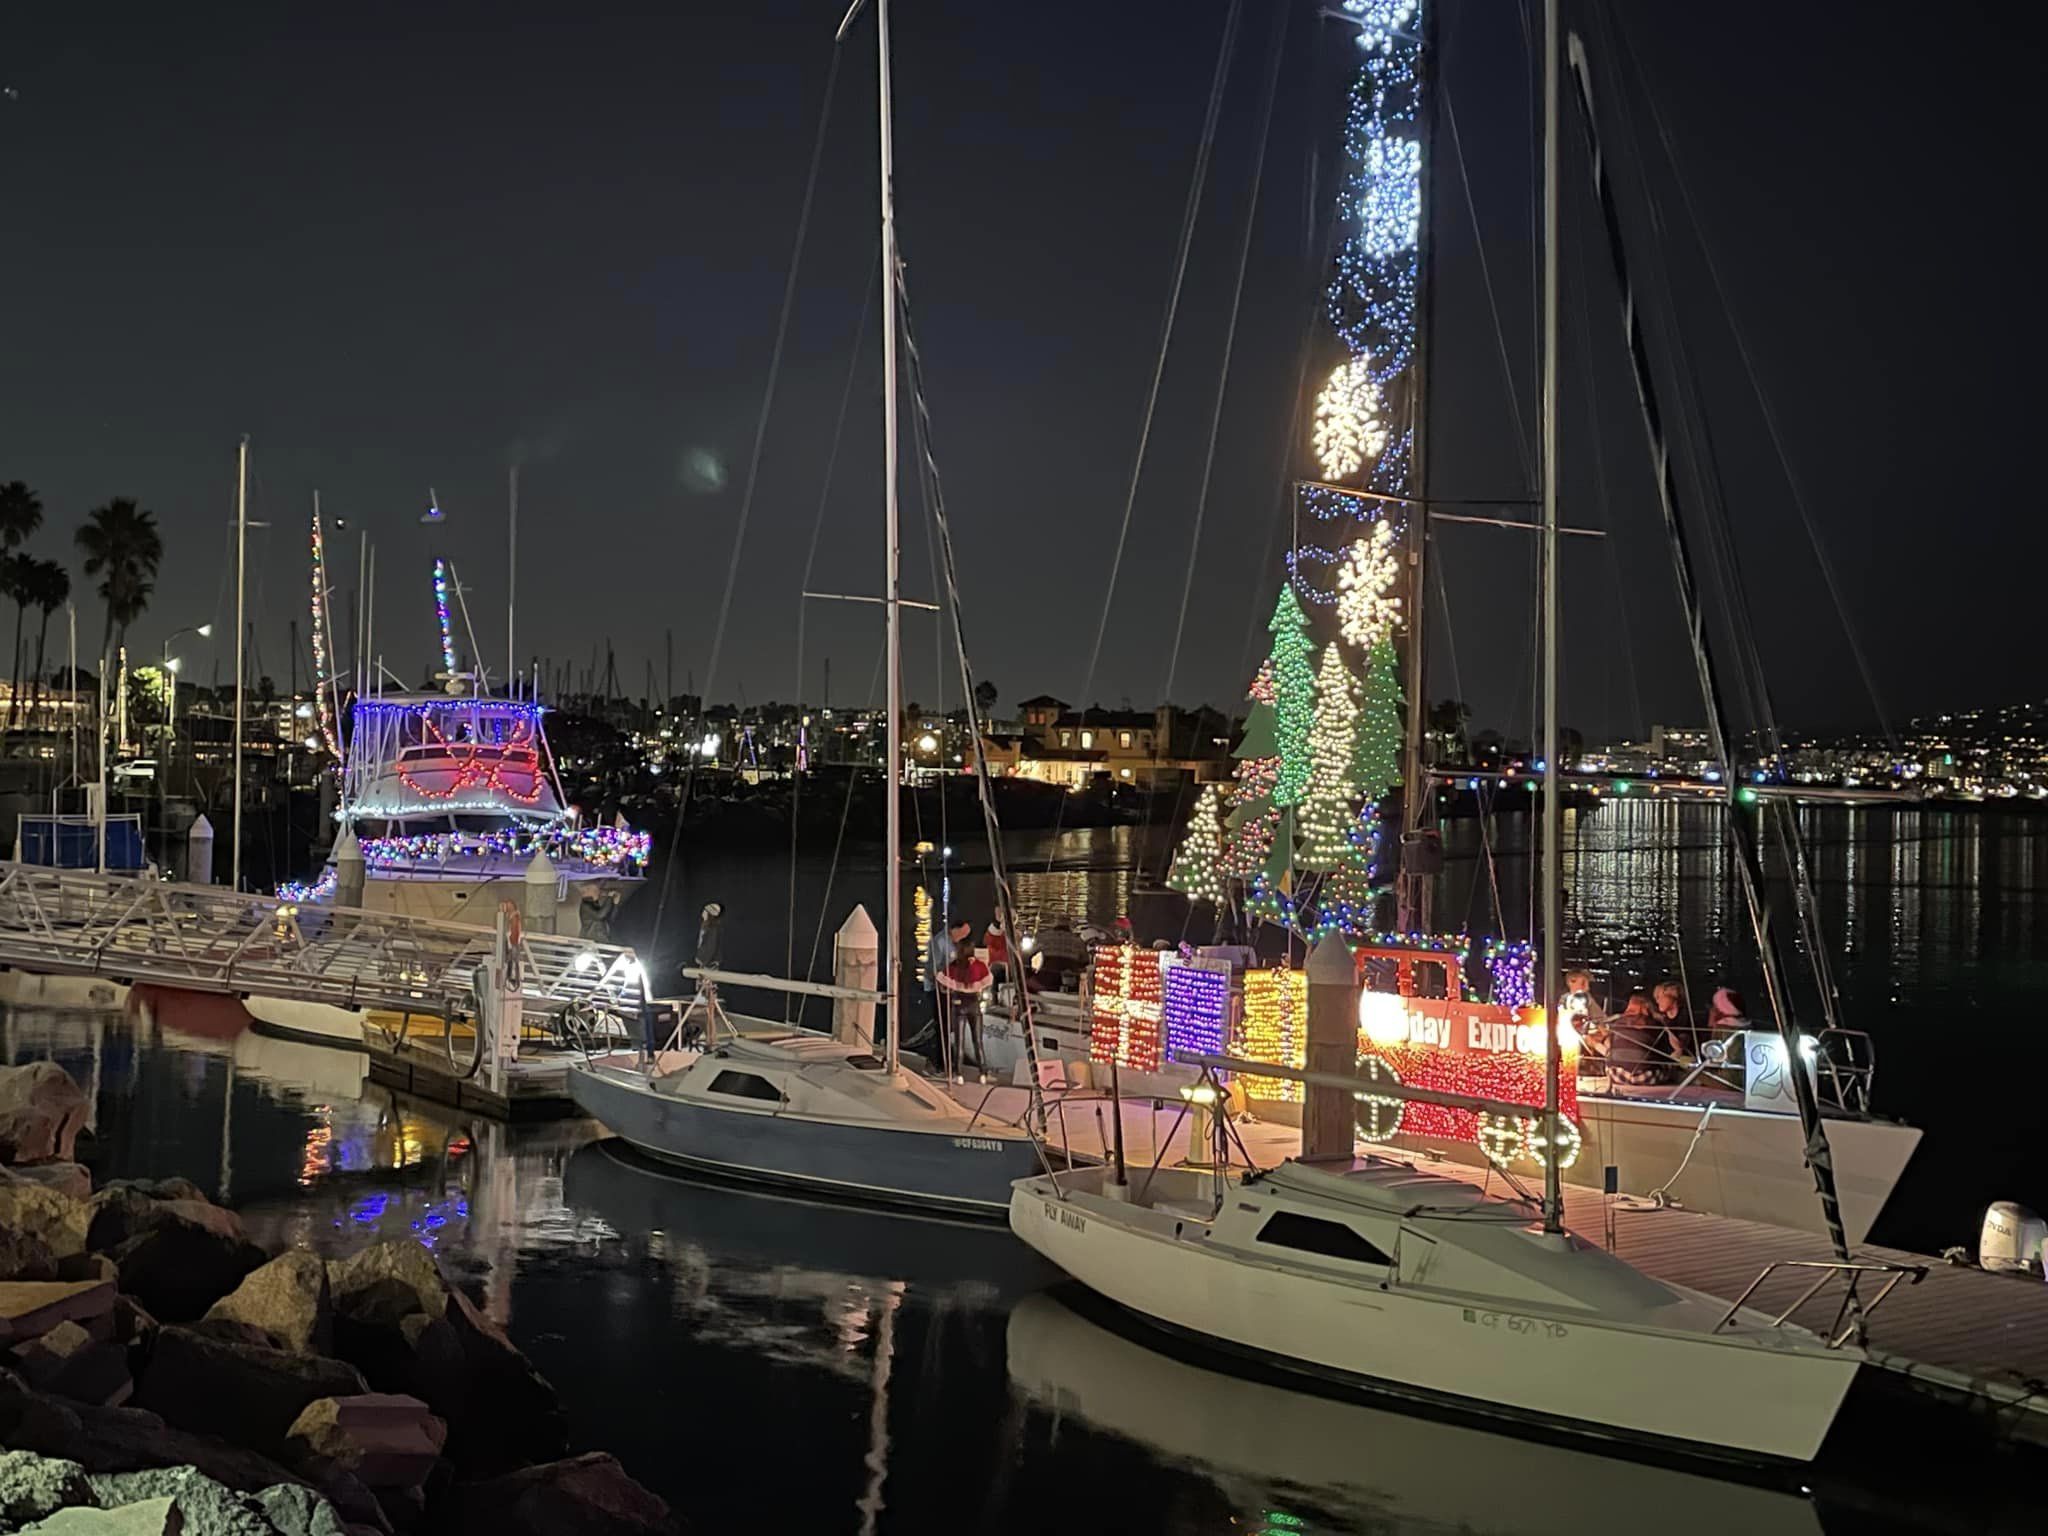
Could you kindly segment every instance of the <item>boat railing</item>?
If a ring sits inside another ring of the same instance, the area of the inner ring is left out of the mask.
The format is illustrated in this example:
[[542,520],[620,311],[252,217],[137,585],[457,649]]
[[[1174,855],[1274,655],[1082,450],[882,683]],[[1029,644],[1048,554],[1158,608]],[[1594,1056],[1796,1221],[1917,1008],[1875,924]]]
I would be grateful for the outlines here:
[[1861,1116],[1869,1116],[1875,1069],[1875,1045],[1867,1031],[1836,1027],[1822,1030],[1817,1038],[1817,1075],[1829,1091],[1826,1095],[1844,1112]]
[[[1860,1338],[1866,1321],[1901,1283],[1918,1284],[1928,1273],[1928,1266],[1879,1261],[1803,1260],[1777,1260],[1767,1265],[1732,1304],[1714,1328],[1714,1333],[1731,1325],[1756,1292],[1780,1269],[1810,1270],[1816,1277],[1770,1321],[1773,1327],[1782,1326],[1824,1290],[1839,1281],[1843,1288],[1833,1321],[1822,1336],[1828,1348],[1837,1350],[1853,1338]],[[1864,1275],[1883,1276],[1883,1282],[1874,1296],[1866,1300],[1858,1292]]]

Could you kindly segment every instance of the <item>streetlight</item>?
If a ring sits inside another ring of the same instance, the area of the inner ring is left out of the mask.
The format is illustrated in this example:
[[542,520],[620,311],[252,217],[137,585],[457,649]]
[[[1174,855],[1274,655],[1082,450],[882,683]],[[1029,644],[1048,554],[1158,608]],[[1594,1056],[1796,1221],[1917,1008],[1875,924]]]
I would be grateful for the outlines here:
[[194,626],[188,626],[175,630],[164,640],[162,648],[162,669],[165,693],[165,715],[163,749],[157,769],[160,799],[167,797],[168,768],[175,743],[174,716],[176,677],[181,668],[181,660],[170,655],[172,642],[189,633],[206,639],[214,632],[211,621]]

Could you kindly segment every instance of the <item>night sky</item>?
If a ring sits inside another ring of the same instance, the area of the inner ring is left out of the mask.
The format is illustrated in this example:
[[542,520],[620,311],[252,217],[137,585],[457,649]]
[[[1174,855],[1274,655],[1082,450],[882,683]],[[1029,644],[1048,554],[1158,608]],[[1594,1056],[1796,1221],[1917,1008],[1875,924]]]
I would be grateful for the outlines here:
[[[158,512],[168,549],[156,600],[131,637],[150,656],[170,628],[230,616],[234,443],[252,434],[252,596],[262,672],[287,681],[287,620],[305,618],[310,495],[378,541],[378,648],[415,680],[434,656],[430,561],[455,559],[487,663],[503,668],[507,466],[522,466],[519,651],[587,663],[609,640],[626,693],[660,692],[671,630],[675,686],[704,685],[808,162],[831,60],[839,0],[630,6],[14,7],[0,28],[1,479],[27,479],[47,506],[35,552],[75,561],[69,531],[92,505],[128,494]],[[1660,345],[1682,329],[1778,714],[1810,727],[1876,719],[1727,324],[1739,326],[1888,715],[2039,695],[2036,489],[2043,323],[2037,256],[2019,237],[2038,178],[2041,35],[2018,7],[1870,5],[1566,7],[1588,34],[1635,233],[1648,170],[1666,240],[1638,250]],[[1226,5],[1210,0],[995,6],[980,0],[896,0],[897,198],[977,667],[1010,703],[1041,690],[1081,700]],[[1092,699],[1149,706],[1162,694],[1236,708],[1281,574],[1283,482],[1309,466],[1287,434],[1304,342],[1325,369],[1336,348],[1315,306],[1353,46],[1308,0],[1289,0],[1276,103],[1183,647],[1172,650],[1280,6],[1251,0],[1238,39],[1181,317]],[[881,582],[877,327],[852,357],[875,246],[873,23],[850,34],[714,697],[818,700],[865,702],[880,654],[876,609],[811,603],[797,679],[798,590],[823,493],[813,586],[872,593]],[[1432,489],[1446,498],[1527,498],[1535,432],[1530,5],[1444,0],[1442,70],[1464,157],[1438,132],[1431,230],[1439,248]],[[1577,131],[1566,138],[1565,520],[1615,531],[1567,551],[1566,720],[1596,735],[1699,717]],[[1439,534],[1456,656],[1434,629],[1430,694],[1469,698],[1479,724],[1528,729],[1531,539],[1463,526]],[[958,701],[926,616],[912,616],[907,691],[925,703]],[[906,591],[930,595],[926,527],[905,474]],[[227,625],[188,661],[188,678],[232,675]],[[1688,222],[1688,194],[1730,300],[1725,312]],[[828,492],[825,472],[852,360],[852,408]],[[83,594],[80,643],[97,644],[100,602]],[[343,587],[354,583],[354,536],[335,539]],[[418,524],[432,485],[447,521]],[[1663,160],[1654,97],[1680,170]]]

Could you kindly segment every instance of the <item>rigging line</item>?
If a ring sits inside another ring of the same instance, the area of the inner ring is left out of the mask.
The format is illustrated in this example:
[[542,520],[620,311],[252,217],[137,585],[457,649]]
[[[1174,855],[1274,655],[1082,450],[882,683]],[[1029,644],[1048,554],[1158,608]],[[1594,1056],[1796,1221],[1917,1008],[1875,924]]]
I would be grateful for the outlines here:
[[[809,600],[801,594],[811,590],[817,550],[834,480],[851,398],[866,337],[881,257],[878,247],[865,286],[846,379],[836,416],[813,526],[808,543],[802,583],[797,601],[795,694],[800,722],[803,712],[805,643]],[[792,774],[790,853],[785,972],[793,975],[798,833],[802,771]],[[797,994],[800,1015],[802,994]]]
[[[819,905],[819,914],[803,978],[815,976],[818,957],[828,916],[831,910],[831,896],[842,854],[856,787],[859,777],[857,765],[848,765],[847,782],[832,855]],[[864,707],[871,712],[880,685],[887,648],[884,640],[878,644]],[[808,996],[799,996],[795,1023],[801,1027]],[[878,964],[887,957],[878,951]]]
[[1439,94],[1449,129],[1465,204],[1475,237],[1475,245],[1511,411],[1515,425],[1515,439],[1525,476],[1525,487],[1535,482],[1535,470],[1524,416],[1505,337],[1505,332],[1483,232],[1480,225],[1465,159],[1453,101],[1447,84]]
[[[987,758],[987,743],[966,642],[954,544],[932,441],[930,410],[899,243],[893,276],[895,295],[900,305],[902,343],[909,368],[913,406],[913,438],[929,478],[930,506],[937,528],[947,591],[945,607],[951,618],[956,657],[975,759],[975,776],[997,905],[1005,935],[1020,935],[1013,890],[1002,850],[1002,835],[994,804]],[[1046,1129],[1035,1025],[1028,988],[1018,988],[1017,1005],[1029,1072],[1029,1114],[1037,1131]]]
[[[842,53],[834,43],[777,322],[769,366],[751,450],[748,471],[734,533],[725,582],[716,617],[702,700],[711,699],[741,557],[750,520],[767,425],[779,375],[819,174]],[[697,760],[693,755],[685,774],[648,945],[649,957],[657,953],[689,791],[693,784]]]
[[1639,89],[1645,98],[1690,227],[1758,405],[1790,493],[1843,629],[1861,678],[1888,743],[1897,751],[1898,739],[1888,720],[1870,663],[1849,616],[1836,571],[1824,545],[1791,462],[1775,410],[1765,392],[1746,335],[1736,319],[1735,310],[1703,226],[1688,183],[1679,166],[1673,137],[1654,92],[1649,89],[1648,73],[1625,29],[1617,21],[1611,26],[1636,73]]
[[[1202,194],[1206,183],[1231,56],[1240,23],[1242,0],[1233,0],[1226,15],[1202,131],[1183,214],[1158,350],[1141,421],[1141,429],[1101,610],[1077,707],[1084,711],[1088,708],[1130,528],[1180,301]],[[1057,844],[1065,809],[1065,797],[1057,807],[1053,835],[1048,841],[1048,858]]]
[[[1450,667],[1454,709],[1459,707],[1463,696],[1462,677],[1457,655],[1454,626],[1451,620],[1450,601],[1444,571],[1445,561],[1438,543],[1433,557],[1427,561],[1427,569],[1434,577],[1437,589],[1436,611],[1440,616],[1444,634],[1444,651]],[[1499,876],[1490,832],[1483,814],[1480,819],[1482,843],[1491,891],[1496,930],[1505,938],[1507,932],[1499,885]],[[1467,913],[1469,918],[1472,897],[1468,895]]]
[[1290,8],[1280,6],[1274,30],[1261,125],[1255,153],[1250,202],[1245,221],[1222,360],[1210,426],[1201,483],[1190,538],[1190,548],[1162,700],[1171,701],[1212,478],[1213,466],[1240,313],[1245,279],[1256,221]]

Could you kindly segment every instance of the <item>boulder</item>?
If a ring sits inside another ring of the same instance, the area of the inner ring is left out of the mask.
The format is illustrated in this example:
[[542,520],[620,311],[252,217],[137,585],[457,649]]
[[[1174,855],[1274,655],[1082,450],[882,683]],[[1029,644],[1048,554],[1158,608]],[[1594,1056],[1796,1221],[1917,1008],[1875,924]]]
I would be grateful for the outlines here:
[[113,1310],[116,1298],[113,1285],[105,1281],[0,1281],[0,1346],[16,1345],[39,1336],[67,1320],[77,1322],[96,1333]]
[[469,1476],[490,1476],[530,1461],[558,1458],[566,1450],[566,1422],[554,1391],[502,1331],[447,1282],[431,1254],[415,1242],[401,1239],[379,1243],[329,1267],[337,1354],[359,1367],[377,1390],[420,1397],[448,1426],[448,1456]]
[[329,1286],[325,1261],[306,1249],[293,1249],[246,1274],[235,1290],[214,1304],[206,1313],[206,1321],[226,1320],[251,1325],[265,1332],[279,1347],[299,1353],[325,1353],[331,1346],[332,1324]]
[[89,1170],[77,1161],[52,1160],[38,1163],[18,1164],[5,1171],[13,1181],[33,1183],[71,1199],[82,1201],[89,1200],[93,1193],[92,1179]]
[[136,1392],[135,1404],[160,1415],[167,1423],[196,1433],[214,1435],[270,1456],[289,1454],[288,1431],[306,1405],[319,1398],[353,1396],[368,1390],[359,1372],[338,1361],[209,1337],[184,1326],[162,1327]]
[[417,1398],[400,1394],[369,1394],[355,1397],[320,1399],[306,1406],[290,1429],[290,1439],[305,1454],[321,1456],[346,1468],[371,1490],[422,1488],[435,1467],[446,1439],[446,1426]]
[[48,1061],[0,1069],[0,1163],[22,1163],[55,1159],[72,1160],[77,1133],[84,1127],[90,1106],[83,1092],[63,1068]]
[[296,1484],[280,1484],[264,1490],[256,1498],[264,1513],[280,1536],[348,1536],[348,1530],[334,1506],[309,1488]]
[[681,1528],[666,1503],[629,1477],[614,1457],[603,1453],[592,1453],[522,1469],[491,1480],[459,1486],[454,1495],[459,1519],[453,1528],[464,1536],[679,1536]]
[[65,1321],[13,1351],[19,1374],[37,1391],[90,1403],[117,1405],[127,1400],[132,1390],[126,1347],[109,1337],[98,1337],[75,1321]]
[[199,1536],[204,1527],[188,1526],[174,1499],[167,1496],[135,1503],[111,1511],[94,1507],[70,1507],[23,1529],[24,1536]]
[[59,1278],[59,1263],[45,1241],[34,1234],[0,1224],[0,1280],[52,1281]]
[[173,1505],[181,1523],[169,1528],[186,1536],[277,1536],[257,1495],[231,1488],[189,1466],[94,1475],[88,1479],[101,1507],[114,1510],[165,1500]]
[[90,1216],[90,1205],[61,1190],[0,1171],[0,1233],[15,1233],[36,1238],[59,1260],[84,1253]]
[[[142,1302],[151,1314],[168,1323],[188,1322],[203,1316],[212,1304],[236,1288],[244,1277],[267,1262],[263,1251],[237,1233],[229,1235],[213,1225],[172,1218],[160,1222],[120,1243],[111,1253],[119,1268],[122,1290]],[[185,1202],[163,1202],[160,1208],[165,1210]]]
[[102,1189],[87,1202],[89,1217],[85,1246],[94,1252],[111,1252],[135,1237],[169,1224],[196,1227],[224,1239],[240,1240],[246,1235],[236,1214],[209,1201],[183,1179],[146,1183],[119,1180]]
[[74,1462],[42,1456],[27,1450],[10,1450],[0,1454],[0,1528],[11,1530],[70,1506],[96,1502],[83,1468]]

